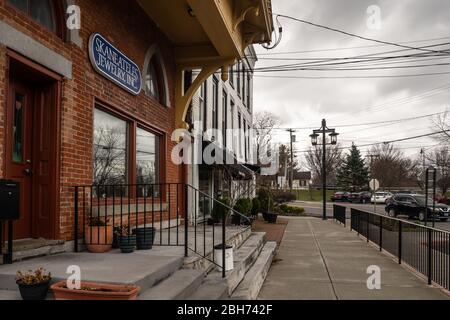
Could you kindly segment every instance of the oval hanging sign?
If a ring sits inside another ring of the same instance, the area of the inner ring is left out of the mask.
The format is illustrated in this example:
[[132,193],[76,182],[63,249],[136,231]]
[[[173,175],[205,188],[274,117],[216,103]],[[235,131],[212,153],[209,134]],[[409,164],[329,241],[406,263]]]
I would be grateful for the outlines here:
[[95,70],[124,89],[137,96],[141,92],[142,86],[142,79],[140,69],[135,63],[116,48],[97,32],[91,35],[89,43],[89,53],[91,62]]

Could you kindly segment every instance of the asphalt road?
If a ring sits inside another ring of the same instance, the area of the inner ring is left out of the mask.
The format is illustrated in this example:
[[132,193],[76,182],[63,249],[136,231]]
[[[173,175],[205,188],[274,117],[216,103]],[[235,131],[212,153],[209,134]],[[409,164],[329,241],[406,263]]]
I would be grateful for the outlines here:
[[[337,202],[336,204],[345,206],[348,208],[354,208],[370,212],[377,212],[375,213],[386,215],[385,208],[384,204],[377,204],[375,208],[373,204],[355,204],[343,202]],[[295,204],[299,206],[303,207],[308,215],[317,216],[322,216],[322,206],[323,206],[321,202],[312,202],[296,201]],[[435,228],[443,230],[450,231],[450,221],[445,222],[435,222]],[[333,203],[329,202],[327,205],[327,217],[332,217]],[[431,226],[433,222],[429,221],[429,226]],[[349,210],[347,216],[349,219],[350,217]],[[417,220],[411,220],[409,221],[417,222]]]

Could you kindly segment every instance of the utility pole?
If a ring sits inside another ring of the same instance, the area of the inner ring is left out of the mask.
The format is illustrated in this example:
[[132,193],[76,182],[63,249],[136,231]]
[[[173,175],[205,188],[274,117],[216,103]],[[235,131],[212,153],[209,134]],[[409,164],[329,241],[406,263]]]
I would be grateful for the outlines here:
[[294,138],[293,133],[296,132],[292,129],[288,129],[290,130],[286,130],[290,133],[290,155],[291,161],[290,174],[289,183],[290,191],[292,194],[293,190],[294,170],[294,165],[293,146]]

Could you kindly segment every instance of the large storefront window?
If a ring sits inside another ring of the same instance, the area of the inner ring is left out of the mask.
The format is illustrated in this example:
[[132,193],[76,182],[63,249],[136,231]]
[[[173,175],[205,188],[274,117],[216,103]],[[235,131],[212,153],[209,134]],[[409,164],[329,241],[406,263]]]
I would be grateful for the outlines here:
[[138,190],[138,197],[146,197],[153,193],[157,193],[159,188],[152,186],[148,186],[158,183],[159,171],[159,140],[157,136],[143,129],[139,128],[137,130],[136,145],[136,183],[139,185]]
[[98,109],[95,109],[94,116],[94,148],[93,152],[94,180],[94,184],[99,185],[118,185],[127,183],[127,139],[128,125],[125,121]]
[[141,127],[139,123],[131,119],[125,120],[105,111],[95,108],[94,113],[94,143],[93,156],[94,184],[98,186],[102,186],[99,191],[102,197],[110,197],[114,194],[117,195],[132,196],[127,193],[135,189],[112,187],[120,185],[139,185],[136,189],[137,197],[147,197],[152,195],[157,195],[159,188],[152,185],[159,183],[160,171],[160,137],[154,133]]

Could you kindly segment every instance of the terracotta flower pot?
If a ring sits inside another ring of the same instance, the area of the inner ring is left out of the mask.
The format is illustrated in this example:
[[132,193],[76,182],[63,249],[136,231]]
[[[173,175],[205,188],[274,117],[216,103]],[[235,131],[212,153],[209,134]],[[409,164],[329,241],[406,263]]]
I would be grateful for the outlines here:
[[118,285],[87,282],[81,282],[81,290],[74,290],[66,288],[66,281],[61,281],[51,286],[53,292],[56,300],[136,300],[137,297],[140,290],[140,287],[133,285]]
[[112,247],[113,241],[113,226],[107,225],[109,226],[86,226],[85,233],[85,241],[87,248],[90,252],[97,253],[102,253],[110,251]]

